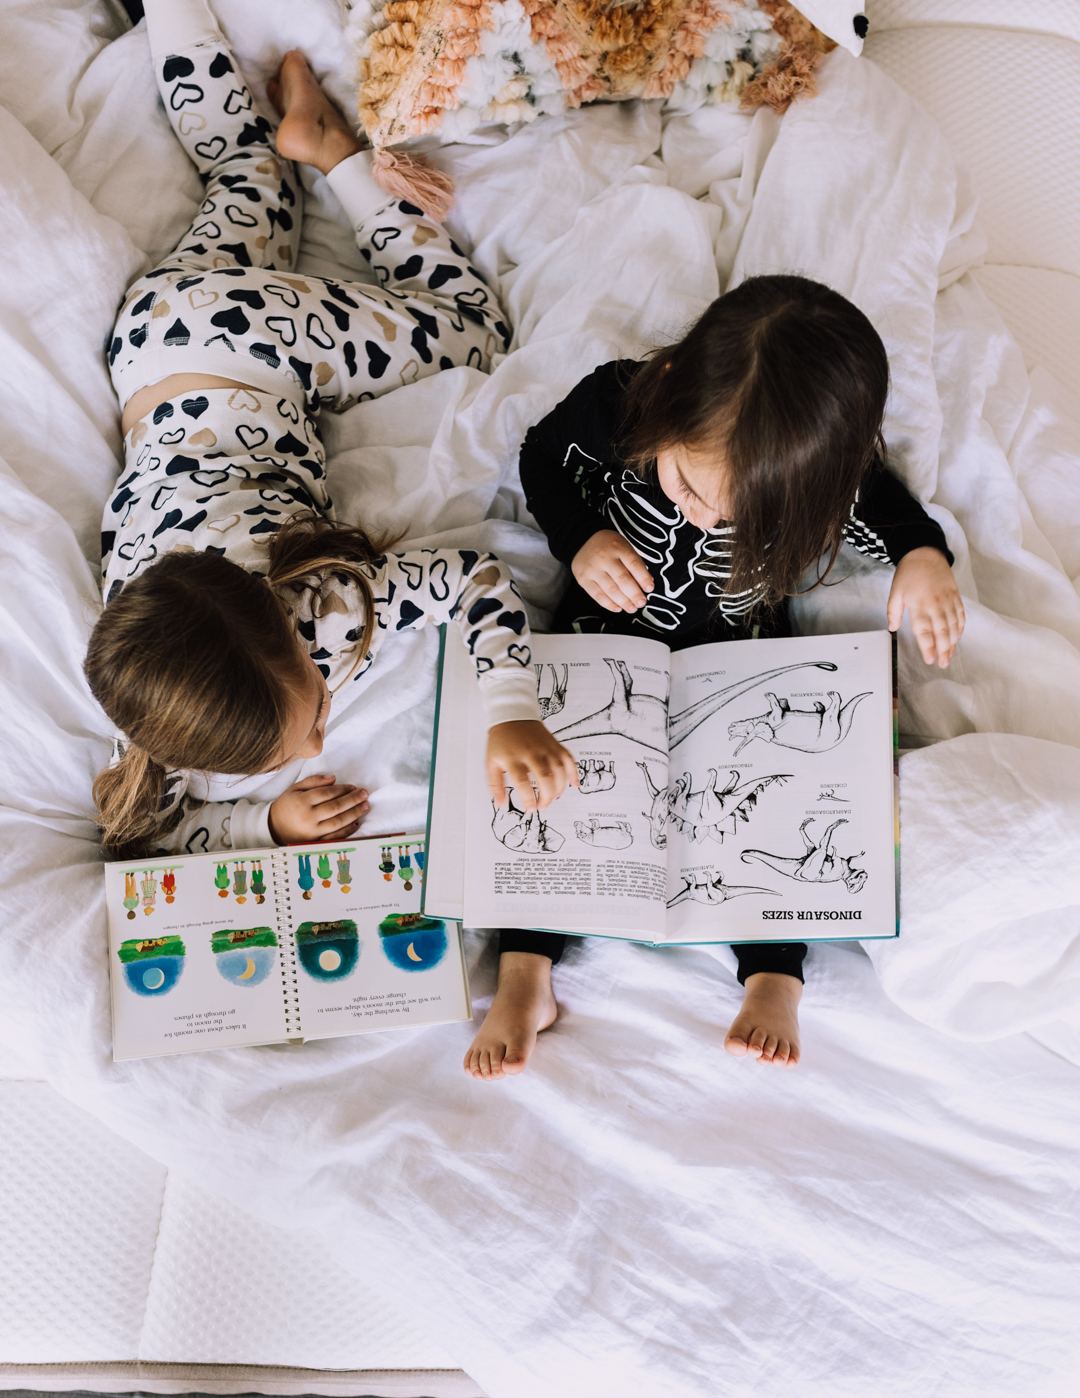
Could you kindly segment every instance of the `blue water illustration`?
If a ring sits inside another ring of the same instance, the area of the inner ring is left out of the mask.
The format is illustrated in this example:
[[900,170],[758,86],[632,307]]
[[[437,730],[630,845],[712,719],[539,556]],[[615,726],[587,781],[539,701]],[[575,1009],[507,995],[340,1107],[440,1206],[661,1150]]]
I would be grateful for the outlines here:
[[301,965],[307,974],[320,981],[338,981],[350,975],[356,966],[361,946],[355,922],[349,919],[336,919],[327,921],[306,921],[300,924],[295,933],[296,951]]
[[137,960],[124,965],[123,969],[130,988],[138,995],[148,997],[164,995],[174,986],[182,973],[185,957],[169,955]]
[[265,981],[273,969],[276,958],[276,947],[252,946],[248,948],[225,952],[215,956],[215,963],[220,974],[231,983],[242,986],[255,986]]
[[428,970],[439,964],[444,956],[448,945],[444,921],[417,915],[394,915],[383,919],[379,929],[381,945],[388,960],[400,969],[411,972]]

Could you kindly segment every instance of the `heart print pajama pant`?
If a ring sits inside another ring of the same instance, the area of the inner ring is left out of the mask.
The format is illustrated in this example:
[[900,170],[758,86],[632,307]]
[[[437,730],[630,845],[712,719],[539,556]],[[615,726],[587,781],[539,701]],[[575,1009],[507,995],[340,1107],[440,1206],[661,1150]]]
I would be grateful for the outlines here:
[[175,133],[205,181],[205,201],[173,254],[130,288],[110,339],[109,364],[122,408],[137,390],[178,372],[221,376],[249,386],[248,390],[208,389],[161,405],[125,439],[126,467],[105,509],[102,544],[106,599],[154,558],[174,547],[213,547],[247,566],[255,566],[250,546],[300,508],[332,515],[325,485],[325,458],[314,413],[322,407],[338,410],[448,368],[469,364],[485,371],[510,338],[497,299],[444,228],[407,202],[393,199],[373,184],[367,153],[355,154],[331,171],[328,181],[350,215],[371,282],[347,281],[296,272],[302,217],[302,188],[291,163],[276,154],[270,124],[256,112],[235,59],[201,0],[151,0],[147,7],[152,47],[164,31],[177,49],[154,56],[157,84]]

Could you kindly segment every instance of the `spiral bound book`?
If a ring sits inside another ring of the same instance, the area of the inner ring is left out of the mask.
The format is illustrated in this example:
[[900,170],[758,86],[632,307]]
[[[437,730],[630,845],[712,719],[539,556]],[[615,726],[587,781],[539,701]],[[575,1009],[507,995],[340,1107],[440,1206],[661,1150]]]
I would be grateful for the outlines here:
[[421,894],[426,864],[424,835],[353,839],[335,847],[322,844],[156,858],[106,866],[115,1061],[222,1047],[301,1041],[403,1027],[469,1020],[472,1014],[459,923],[421,913]]

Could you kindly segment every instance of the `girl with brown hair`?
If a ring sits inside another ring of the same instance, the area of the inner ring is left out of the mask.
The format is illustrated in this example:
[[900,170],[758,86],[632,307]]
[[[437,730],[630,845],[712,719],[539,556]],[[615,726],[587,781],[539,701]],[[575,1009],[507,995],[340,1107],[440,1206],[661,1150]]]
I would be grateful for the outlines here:
[[[703,642],[790,635],[787,599],[826,582],[843,542],[896,569],[886,611],[890,630],[898,630],[906,608],[925,663],[947,667],[963,629],[964,613],[943,531],[887,467],[882,431],[890,375],[884,345],[866,316],[837,292],[799,276],[764,276],[749,280],[711,305],[683,339],[640,362],[614,360],[585,378],[525,439],[519,463],[528,506],[572,577],[556,616],[555,630],[643,635],[679,649]],[[556,1018],[549,973],[566,940],[554,934],[504,930],[501,935],[500,989],[464,1066],[477,1077],[496,1078],[524,1067],[537,1032]],[[799,1059],[797,1008],[802,989],[805,943],[735,945],[745,999],[725,1039],[729,1053],[792,1068]]]
[[[369,157],[297,52],[287,54],[269,92],[283,119],[273,139],[204,0],[147,0],[146,15],[155,75],[173,130],[205,180],[205,201],[173,255],[129,289],[108,354],[123,413],[125,469],[105,509],[102,543],[105,609],[92,634],[85,667],[91,690],[120,734],[115,761],[94,783],[105,849],[114,854],[252,847],[348,836],[368,811],[367,792],[327,774],[306,777],[270,803],[204,801],[206,774],[266,774],[320,754],[330,706],[342,708],[375,662],[383,635],[450,620],[461,629],[473,658],[489,728],[488,772],[497,802],[515,784],[519,805],[545,805],[577,777],[573,760],[540,723],[526,614],[508,569],[489,554],[457,549],[390,554],[361,528],[334,522],[317,415],[456,365],[486,366],[508,338],[497,301],[441,225],[374,182]],[[306,161],[324,174],[352,220],[370,277],[347,283],[294,272],[300,243],[302,191],[291,160]]]

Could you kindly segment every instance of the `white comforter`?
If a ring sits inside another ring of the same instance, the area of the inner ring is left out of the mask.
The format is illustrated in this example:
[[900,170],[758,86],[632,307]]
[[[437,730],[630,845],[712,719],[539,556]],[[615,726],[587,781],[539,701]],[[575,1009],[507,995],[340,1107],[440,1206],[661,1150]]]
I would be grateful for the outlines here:
[[[98,603],[95,558],[101,506],[117,469],[118,431],[102,350],[126,282],[168,250],[193,210],[199,185],[158,109],[142,31],[124,33],[109,0],[4,0],[0,8],[0,322],[2,730],[0,734],[0,1040],[21,1041],[59,1089],[162,1160],[275,1222],[317,1228],[333,1238],[342,1260],[422,1319],[494,1398],[744,1395],[1054,1395],[1074,1391],[1080,1286],[1073,1021],[1080,1024],[1080,600],[1080,416],[1046,373],[1029,375],[996,313],[966,271],[981,252],[971,204],[933,123],[872,65],[837,51],[822,68],[821,96],[778,120],[711,109],[662,123],[654,105],[596,109],[444,152],[461,191],[455,226],[499,288],[517,331],[514,350],[490,378],[456,369],[328,420],[337,507],[422,540],[480,540],[511,560],[540,611],[556,596],[558,575],[524,512],[513,463],[523,431],[597,362],[677,334],[734,275],[801,270],[852,296],[875,321],[891,354],[894,384],[887,434],[895,459],[947,529],[968,607],[968,632],[948,674],[928,670],[903,638],[901,730],[914,750],[903,760],[903,935],[897,943],[813,947],[808,961],[804,1063],[796,1073],[769,1072],[724,1056],[720,1033],[738,1000],[727,954],[586,942],[556,972],[563,1013],[524,1077],[492,1087],[463,1077],[468,1026],[112,1065],[102,885],[89,785],[107,756],[106,725],[81,680],[80,660]],[[433,637],[387,645],[378,677],[330,733],[320,766],[373,787],[372,831],[416,823],[424,812]],[[299,43],[347,101],[349,64],[334,0],[219,0],[219,11],[253,81]],[[882,625],[889,572],[853,558],[849,580],[800,604],[806,630]],[[358,265],[347,234],[318,183],[310,196],[303,265],[317,271]],[[474,986],[482,1009],[494,964],[476,940]],[[217,794],[277,793],[297,770]]]

